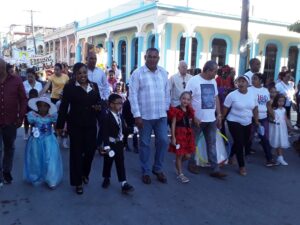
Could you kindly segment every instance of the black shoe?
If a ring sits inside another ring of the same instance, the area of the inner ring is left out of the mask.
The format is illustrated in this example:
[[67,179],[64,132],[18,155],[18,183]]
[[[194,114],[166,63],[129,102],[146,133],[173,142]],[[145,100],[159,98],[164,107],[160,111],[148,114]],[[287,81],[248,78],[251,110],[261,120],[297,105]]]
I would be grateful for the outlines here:
[[9,173],[3,172],[3,179],[5,184],[11,184],[13,179],[11,175],[11,173],[7,172]]
[[158,181],[160,181],[162,183],[167,183],[167,179],[165,175],[163,175],[165,174],[161,172],[157,172],[153,170],[152,169],[152,173],[157,176]]
[[132,186],[128,183],[126,182],[122,187],[122,193],[126,194],[130,192],[133,192],[134,190],[133,186]]
[[75,190],[78,195],[82,195],[83,193],[83,187],[81,184],[80,186],[76,186]]
[[110,179],[108,178],[104,178],[102,185],[102,188],[106,188],[105,189],[109,187],[110,183]]
[[83,176],[82,179],[82,181],[84,184],[88,184],[89,182],[89,178],[85,176]]
[[220,172],[213,172],[209,174],[211,175],[209,176],[220,179],[224,179],[227,175],[227,174]]
[[133,152],[135,153],[139,153],[139,149],[136,147],[135,146]]

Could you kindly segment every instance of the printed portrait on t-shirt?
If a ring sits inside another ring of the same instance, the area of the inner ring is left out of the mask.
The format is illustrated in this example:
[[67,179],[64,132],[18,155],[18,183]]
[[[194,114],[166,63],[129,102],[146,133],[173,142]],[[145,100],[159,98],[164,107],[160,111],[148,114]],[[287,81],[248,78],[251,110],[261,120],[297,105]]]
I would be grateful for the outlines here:
[[202,84],[200,85],[201,91],[201,101],[202,103],[201,108],[204,109],[214,109],[215,107],[215,88],[213,84]]

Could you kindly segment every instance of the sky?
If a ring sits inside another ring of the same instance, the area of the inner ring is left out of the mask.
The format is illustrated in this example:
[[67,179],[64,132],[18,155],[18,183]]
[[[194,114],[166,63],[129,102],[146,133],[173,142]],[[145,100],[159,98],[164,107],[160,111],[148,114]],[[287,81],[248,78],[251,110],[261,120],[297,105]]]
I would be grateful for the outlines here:
[[[11,24],[30,24],[30,13],[25,10],[34,10],[39,12],[34,13],[34,24],[43,26],[58,27],[75,21],[79,21],[106,10],[128,2],[128,0],[85,0],[80,2],[67,0],[50,0],[46,1],[42,0],[2,0],[0,8],[0,32],[5,32]],[[250,0],[251,3],[255,5],[254,10],[256,17],[279,21],[294,22],[300,19],[299,9],[300,7],[300,0]],[[233,7],[239,10],[242,0],[213,0],[220,3],[218,4],[211,4],[212,0],[179,0],[182,1],[188,1],[194,4],[198,4],[200,6],[210,4],[210,11],[218,10],[222,10],[225,12],[229,12]],[[176,0],[168,0],[172,2],[176,2]],[[167,0],[159,0],[166,2]],[[219,9],[215,8],[219,5]]]

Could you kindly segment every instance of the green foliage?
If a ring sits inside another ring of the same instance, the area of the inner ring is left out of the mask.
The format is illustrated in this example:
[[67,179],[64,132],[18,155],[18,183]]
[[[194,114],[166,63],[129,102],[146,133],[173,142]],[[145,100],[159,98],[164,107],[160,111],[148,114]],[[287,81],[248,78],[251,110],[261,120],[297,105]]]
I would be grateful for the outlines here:
[[300,20],[298,20],[298,21],[293,24],[292,23],[289,27],[288,25],[288,30],[295,32],[296,32],[300,33]]

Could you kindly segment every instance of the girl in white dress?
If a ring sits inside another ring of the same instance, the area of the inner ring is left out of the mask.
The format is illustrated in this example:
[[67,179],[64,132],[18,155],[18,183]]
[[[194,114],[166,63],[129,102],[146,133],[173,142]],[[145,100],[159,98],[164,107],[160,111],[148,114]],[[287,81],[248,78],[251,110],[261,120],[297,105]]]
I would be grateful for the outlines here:
[[270,121],[269,130],[270,128],[269,135],[270,144],[274,149],[275,147],[278,158],[277,156],[277,165],[288,165],[288,163],[284,160],[283,155],[283,149],[288,148],[289,148],[290,145],[288,137],[288,126],[291,130],[291,125],[286,115],[286,111],[284,107],[286,99],[284,95],[280,94],[277,94],[273,101],[272,105],[274,112],[274,120]]

